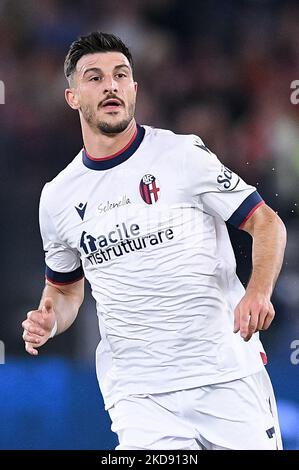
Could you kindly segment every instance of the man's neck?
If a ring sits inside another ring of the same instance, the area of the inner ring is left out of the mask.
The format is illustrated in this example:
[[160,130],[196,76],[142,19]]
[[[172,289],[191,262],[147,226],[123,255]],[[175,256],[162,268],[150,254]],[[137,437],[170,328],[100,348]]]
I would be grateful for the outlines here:
[[136,132],[136,123],[134,118],[123,132],[116,134],[104,134],[96,133],[88,127],[83,128],[82,130],[84,146],[88,154],[94,158],[103,158],[114,154],[122,150],[130,141],[133,137]]

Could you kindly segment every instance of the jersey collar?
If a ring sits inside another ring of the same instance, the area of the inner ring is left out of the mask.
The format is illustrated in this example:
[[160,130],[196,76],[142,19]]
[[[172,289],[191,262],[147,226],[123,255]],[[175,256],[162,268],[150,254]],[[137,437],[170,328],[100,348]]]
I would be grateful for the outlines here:
[[112,155],[103,158],[97,159],[89,155],[83,147],[82,154],[82,160],[84,165],[90,169],[97,170],[106,170],[114,167],[126,161],[133,155],[140,145],[144,137],[145,132],[144,128],[137,124],[136,131],[131,139],[125,147],[116,153]]

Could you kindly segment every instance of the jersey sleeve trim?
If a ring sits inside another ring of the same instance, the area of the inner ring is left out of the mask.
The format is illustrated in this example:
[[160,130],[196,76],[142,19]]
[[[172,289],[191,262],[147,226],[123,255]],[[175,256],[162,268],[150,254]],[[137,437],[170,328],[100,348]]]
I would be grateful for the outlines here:
[[66,273],[58,272],[54,271],[46,265],[46,270],[45,275],[47,280],[48,279],[51,283],[61,285],[70,284],[75,282],[78,281],[84,277],[84,273],[82,267],[83,266],[80,266],[75,270],[71,272]]
[[252,192],[241,204],[237,209],[227,221],[229,223],[237,228],[241,228],[245,223],[252,215],[257,208],[261,206],[264,202],[260,195],[257,191]]

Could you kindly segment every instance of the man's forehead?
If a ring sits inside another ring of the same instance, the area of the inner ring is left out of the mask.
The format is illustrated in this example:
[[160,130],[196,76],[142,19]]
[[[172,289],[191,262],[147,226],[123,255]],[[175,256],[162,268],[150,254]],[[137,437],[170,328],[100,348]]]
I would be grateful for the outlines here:
[[127,66],[131,68],[128,60],[126,56],[119,52],[96,52],[98,53],[87,54],[80,58],[77,63],[76,70],[80,75],[83,74],[86,69],[91,68],[98,68],[102,69],[106,68],[113,69],[116,65],[120,65],[122,64]]

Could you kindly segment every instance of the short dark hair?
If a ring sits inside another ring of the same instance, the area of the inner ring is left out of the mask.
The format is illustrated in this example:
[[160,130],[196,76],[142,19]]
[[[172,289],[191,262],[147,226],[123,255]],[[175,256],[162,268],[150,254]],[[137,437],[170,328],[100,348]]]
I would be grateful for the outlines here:
[[130,51],[120,38],[112,34],[100,32],[92,32],[86,36],[82,36],[77,40],[72,43],[66,56],[64,64],[64,72],[67,79],[69,80],[76,68],[77,63],[83,55],[101,52],[120,52],[126,56],[133,71],[133,59]]

